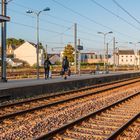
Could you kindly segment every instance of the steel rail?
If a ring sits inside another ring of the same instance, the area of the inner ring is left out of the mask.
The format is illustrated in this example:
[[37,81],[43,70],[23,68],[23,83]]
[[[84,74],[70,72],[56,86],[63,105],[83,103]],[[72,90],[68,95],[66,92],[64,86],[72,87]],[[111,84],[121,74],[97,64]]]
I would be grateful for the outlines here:
[[114,139],[119,135],[132,123],[140,116],[140,111],[139,113],[135,115],[135,116],[130,119],[117,130],[106,139],[107,140],[113,140]]
[[[40,100],[45,99],[53,98],[58,96],[63,95],[71,94],[75,92],[78,92],[91,89],[102,87],[104,87],[108,85],[114,84],[127,81],[129,80],[131,82],[130,80],[139,79],[139,77],[135,78],[130,78],[117,81],[106,83],[101,84],[97,84],[93,86],[86,87],[78,89],[72,90],[61,92],[59,92],[54,95],[49,95],[41,97],[39,97],[31,99],[24,100],[12,103],[11,103],[4,105],[0,105],[0,109],[4,108],[5,107],[10,107],[15,105],[19,105],[25,103],[27,103]],[[137,80],[137,82],[140,81],[140,80]],[[5,97],[0,97],[0,98],[4,98]]]
[[[118,83],[121,82],[128,81],[126,80],[140,79],[138,78],[127,78],[129,79],[125,79],[117,81],[106,83],[101,84],[97,84],[93,86],[90,86],[78,89],[66,91],[56,93],[55,95],[49,95],[41,97],[34,98],[32,99],[28,99],[23,101],[19,101],[17,102],[11,103],[4,105],[0,105],[0,109],[4,107],[9,107],[13,105],[19,105],[25,103],[27,103],[33,101],[37,101],[43,99],[48,99],[53,97],[53,98],[58,96],[61,95],[72,94],[74,92],[79,92],[85,90],[96,88],[98,88],[102,86],[105,86]],[[1,98],[5,98],[8,96],[2,96],[4,97],[0,97]]]
[[114,103],[106,107],[104,107],[94,112],[90,113],[89,114],[85,116],[75,120],[65,125],[64,125],[61,127],[57,129],[53,130],[49,132],[34,139],[35,140],[44,140],[48,139],[46,140],[51,140],[56,134],[60,134],[64,132],[65,130],[70,128],[73,127],[73,126],[78,124],[81,123],[81,122],[86,120],[89,119],[89,118],[101,113],[102,112],[110,108],[123,102],[130,99],[131,98],[138,95],[139,93],[140,95],[140,92],[138,92],[133,95],[131,95]]
[[[38,110],[48,107],[53,106],[55,105],[64,103],[70,101],[81,98],[95,94],[99,94],[99,93],[114,89],[127,85],[137,82],[137,81],[133,81],[132,83],[131,80],[129,84],[129,82],[124,85],[123,83],[123,85],[119,85],[114,87],[113,86],[109,88],[108,87],[104,89],[98,91],[92,92],[90,92],[86,94],[82,95],[77,95],[79,96],[69,98],[64,100],[65,99],[57,101],[43,105],[35,107],[28,109],[23,110],[16,112],[8,114],[1,116],[0,117],[0,121],[4,121],[3,120],[8,118],[17,116],[18,115],[22,115],[22,114]],[[81,88],[80,90],[82,91]],[[138,82],[139,81],[140,81],[139,79]],[[88,90],[88,87],[87,88]]]

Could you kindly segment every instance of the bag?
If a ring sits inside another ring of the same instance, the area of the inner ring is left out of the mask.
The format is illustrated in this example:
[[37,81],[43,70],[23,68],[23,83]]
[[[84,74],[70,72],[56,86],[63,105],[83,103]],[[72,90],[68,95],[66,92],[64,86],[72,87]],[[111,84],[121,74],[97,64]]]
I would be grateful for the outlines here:
[[72,75],[71,74],[71,70],[69,68],[68,72],[68,76]]

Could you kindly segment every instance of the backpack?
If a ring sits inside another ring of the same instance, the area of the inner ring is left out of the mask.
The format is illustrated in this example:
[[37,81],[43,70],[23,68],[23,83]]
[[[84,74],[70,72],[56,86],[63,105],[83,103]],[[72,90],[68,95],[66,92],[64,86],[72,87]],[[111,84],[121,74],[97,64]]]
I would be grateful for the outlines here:
[[44,68],[49,68],[50,67],[50,63],[47,59],[44,63]]

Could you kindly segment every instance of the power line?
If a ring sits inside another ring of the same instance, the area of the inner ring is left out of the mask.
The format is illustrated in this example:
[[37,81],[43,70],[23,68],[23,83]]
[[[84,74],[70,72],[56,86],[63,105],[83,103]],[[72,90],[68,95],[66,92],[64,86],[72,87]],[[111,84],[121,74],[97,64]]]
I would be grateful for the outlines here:
[[137,27],[131,23],[127,21],[127,20],[116,14],[110,10],[106,8],[105,7],[94,0],[91,0],[91,2],[92,2],[100,7],[109,13],[123,21],[128,24],[132,27],[138,30],[140,30],[140,28]]
[[[62,27],[67,28],[66,30],[58,35],[52,37],[58,37],[56,36],[63,35],[66,31],[70,30],[70,27],[68,27],[64,25],[62,25],[48,21],[44,20],[41,18],[40,19],[41,21],[46,23],[46,22],[54,25]],[[14,10],[9,8],[9,10],[18,14],[30,17],[30,18],[34,18],[35,20],[35,17],[31,15],[28,15],[19,11]],[[89,32],[81,31],[81,30],[77,32],[82,33],[94,36],[98,36],[99,35],[95,34]]]
[[[21,23],[17,22],[13,22],[11,21],[10,23],[22,26],[34,29],[36,30],[36,27],[34,26],[28,25]],[[62,34],[62,33],[48,29],[44,28],[40,28],[40,30],[49,32],[57,34]],[[67,35],[70,36],[72,35]]]
[[133,19],[138,23],[140,24],[140,21],[132,15],[125,9],[117,2],[115,1],[117,0],[112,0],[116,5],[126,13]]
[[[73,22],[66,20],[62,18],[59,18],[55,16],[48,14],[46,15],[49,16],[55,19],[56,19],[69,23],[73,23]],[[36,11],[37,11],[37,10],[23,5],[15,3],[16,2],[12,2],[12,4],[22,7],[28,9],[26,8],[31,9],[32,9]],[[16,13],[25,15],[30,17],[34,18],[36,18],[31,15],[26,15],[24,12],[24,14],[19,11],[16,11],[12,9],[12,11],[16,12]],[[49,22],[51,21],[46,21],[47,22],[51,24],[58,25],[59,26],[68,28],[66,30],[70,27],[67,27],[67,26],[54,23],[50,22],[52,23]],[[61,33],[54,31],[52,32],[58,34],[57,36],[56,34],[56,37],[60,35],[63,35],[65,31]],[[132,38],[132,37],[123,33],[116,31],[117,32],[121,34]],[[84,32],[80,30],[79,32],[83,33],[81,32],[88,34],[92,34],[94,33]],[[92,30],[90,28],[80,25],[81,26],[88,29],[88,30]],[[44,21],[41,19],[42,22],[46,22],[45,21],[44,19]],[[46,31],[51,32],[53,31],[46,30]],[[72,35],[67,35],[70,36],[72,37]],[[81,16],[81,15],[79,12],[80,16]],[[26,28],[28,26],[27,24]],[[77,14],[76,12],[75,14]],[[44,30],[43,28],[42,30]]]
[[84,15],[83,15],[80,13],[66,6],[55,0],[51,0],[55,3],[56,3],[66,9],[72,12],[73,13],[78,15],[84,18],[85,19],[86,19],[96,24],[106,28],[111,29],[111,28],[104,25],[100,23],[99,23],[96,21],[92,19],[91,19],[88,17]]
[[88,18],[90,17],[85,16],[74,10],[70,8],[55,0],[52,0],[53,2],[68,10],[75,14],[76,14],[90,21],[91,22],[92,22],[103,27],[113,31],[114,32],[116,32],[124,36],[124,35],[128,37],[135,38],[119,31],[113,29],[107,26],[95,21],[95,20]]
[[[44,20],[45,19],[40,18],[41,21],[45,23],[47,22],[48,23],[58,26],[62,27],[67,28],[66,31],[63,32],[66,32],[67,30],[68,29],[70,28],[64,25],[62,25],[48,21]],[[35,20],[35,17],[31,15],[28,14],[28,15],[19,11],[14,10],[9,8],[9,10],[18,14],[30,17],[30,18],[34,18]],[[78,32],[88,34],[90,35],[97,36],[99,35],[95,34],[83,31],[79,30],[81,31]],[[61,33],[60,35],[64,34],[65,33]]]
[[[10,23],[22,26],[34,29],[36,30],[36,27],[34,26],[27,25],[22,23],[14,22],[11,21]],[[43,28],[40,28],[40,30],[49,32],[57,34],[63,34],[63,31],[62,33],[51,30]],[[94,42],[98,42],[99,44],[99,41],[86,38],[85,38],[81,36],[78,37],[84,40]],[[73,35],[67,34],[64,35],[68,36],[73,37]]]
[[[35,16],[28,14],[23,13],[19,11],[14,10],[10,8],[8,8],[8,10],[20,15],[29,16],[27,17],[34,18],[35,20]],[[53,22],[47,21],[49,20],[45,20],[41,18],[40,17],[40,21],[54,25],[61,27],[68,28],[67,26],[58,24]]]
[[[55,16],[48,14],[46,15],[50,17],[51,17],[51,18],[63,21],[68,23],[72,23],[73,25],[73,22],[66,20],[62,18],[59,18]],[[17,6],[22,7],[28,9],[26,8],[31,9],[36,11],[38,10],[25,6],[24,5],[13,2],[11,3]],[[113,28],[114,31],[124,36],[125,34],[125,36],[133,38],[131,37],[133,36],[128,35],[118,31],[115,31]],[[50,22],[51,21],[47,21],[48,23],[56,25],[63,27],[65,26],[67,28],[65,25],[62,25]],[[93,29],[89,29],[89,28],[79,24],[81,26],[90,30],[91,30]],[[104,26],[100,25],[101,26],[107,28],[111,29],[112,30],[111,28],[103,25]],[[66,9],[69,8],[65,6],[64,8]],[[71,13],[72,11],[75,12],[75,11],[71,9],[72,10]],[[78,14],[78,12],[76,13],[74,14]],[[59,3],[56,1],[54,1],[58,3],[57,4]],[[79,12],[80,15],[81,16],[83,15],[80,14]],[[90,21],[93,22],[93,21],[94,20]],[[20,12],[15,12],[18,13]],[[87,34],[89,34],[88,32]],[[59,4],[60,6],[60,3]],[[62,7],[62,4],[61,5]],[[69,9],[70,11],[70,8]],[[30,16],[31,18],[31,15]],[[33,19],[33,16],[32,17]],[[85,19],[85,16],[84,17]]]

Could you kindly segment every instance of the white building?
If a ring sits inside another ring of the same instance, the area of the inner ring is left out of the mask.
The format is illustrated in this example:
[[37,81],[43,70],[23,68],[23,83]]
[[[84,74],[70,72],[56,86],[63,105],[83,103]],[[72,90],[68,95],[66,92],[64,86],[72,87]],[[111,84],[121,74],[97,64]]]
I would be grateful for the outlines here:
[[134,52],[134,50],[118,50],[115,54],[115,64],[118,65],[137,65],[137,60],[136,56]]
[[[36,64],[37,60],[36,47],[36,45],[34,43],[26,42],[24,43],[16,49],[14,51],[14,58],[17,58],[21,60],[26,61],[30,66],[34,66],[32,65]],[[44,57],[43,55],[43,51],[41,48],[39,51],[39,65],[41,65],[44,60],[43,61]]]
[[137,67],[138,65],[140,69],[140,50],[138,50],[136,56],[136,61]]

